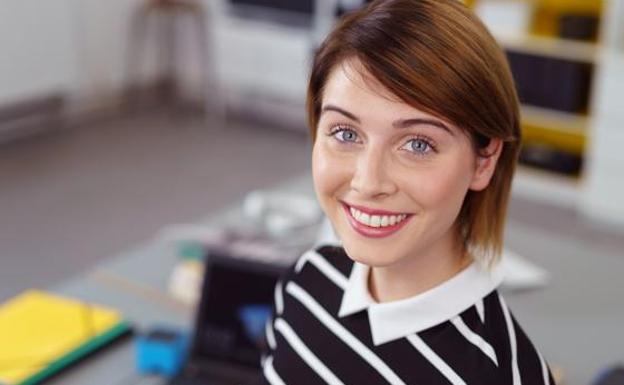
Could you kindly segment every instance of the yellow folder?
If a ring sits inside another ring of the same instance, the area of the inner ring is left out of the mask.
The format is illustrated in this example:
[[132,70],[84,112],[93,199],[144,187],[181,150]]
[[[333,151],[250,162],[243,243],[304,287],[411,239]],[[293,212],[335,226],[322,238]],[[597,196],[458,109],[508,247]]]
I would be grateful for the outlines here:
[[0,385],[31,385],[37,383],[98,348],[129,331],[129,325],[116,310],[63,297],[42,291],[29,290],[6,302],[0,308]]

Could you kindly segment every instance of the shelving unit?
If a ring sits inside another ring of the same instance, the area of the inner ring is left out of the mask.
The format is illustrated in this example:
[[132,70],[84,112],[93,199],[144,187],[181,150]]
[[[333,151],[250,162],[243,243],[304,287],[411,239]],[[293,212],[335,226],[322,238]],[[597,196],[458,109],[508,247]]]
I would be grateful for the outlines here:
[[[526,104],[521,107],[524,142],[553,145],[564,152],[583,156],[583,166],[578,175],[571,177],[520,165],[514,183],[514,193],[570,207],[592,219],[624,227],[624,152],[622,148],[624,141],[624,28],[624,0],[465,0],[478,11],[479,6],[487,3],[503,5],[514,3],[520,6],[506,15],[526,23],[525,29],[497,30],[486,22],[503,48],[510,51],[541,57],[572,61],[592,66],[591,83],[588,92],[588,107],[571,113]],[[562,12],[596,15],[599,24],[596,38],[585,41],[566,39],[557,36],[557,18]],[[513,12],[524,7],[531,7],[530,14],[520,15]],[[495,17],[493,22],[502,22]]]
[[[576,66],[591,66],[589,72],[589,86],[586,93],[578,92],[590,101],[585,108],[556,109],[537,103],[529,104],[525,99],[521,108],[523,132],[523,144],[525,149],[536,146],[548,149],[561,158],[578,159],[578,163],[584,160],[591,130],[591,125],[594,112],[591,107],[595,85],[593,80],[596,68],[604,54],[601,33],[596,33],[596,39],[576,40],[558,36],[559,24],[564,15],[580,15],[590,18],[595,18],[598,24],[596,30],[601,31],[607,0],[592,1],[580,0],[469,0],[468,5],[474,8],[477,14],[481,14],[503,49],[510,53],[535,61],[552,59],[551,66],[561,65]],[[579,171],[570,177],[582,180],[585,166],[581,166]],[[521,81],[532,81],[531,76],[524,73]],[[520,84],[517,77],[518,90],[527,84]],[[578,87],[582,91],[583,85],[579,79]],[[492,17],[498,13],[502,18]],[[549,90],[553,89],[552,85],[548,85]],[[507,22],[499,20],[507,18]],[[536,74],[536,82],[540,81]]]

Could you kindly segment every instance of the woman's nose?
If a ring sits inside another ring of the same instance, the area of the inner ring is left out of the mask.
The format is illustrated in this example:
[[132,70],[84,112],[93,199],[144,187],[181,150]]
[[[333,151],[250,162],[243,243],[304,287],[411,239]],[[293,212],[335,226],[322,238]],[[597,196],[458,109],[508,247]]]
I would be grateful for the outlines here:
[[396,191],[396,187],[391,177],[388,162],[385,158],[383,151],[375,149],[369,149],[362,152],[358,157],[351,182],[351,188],[366,198],[373,198],[381,196],[390,195]]

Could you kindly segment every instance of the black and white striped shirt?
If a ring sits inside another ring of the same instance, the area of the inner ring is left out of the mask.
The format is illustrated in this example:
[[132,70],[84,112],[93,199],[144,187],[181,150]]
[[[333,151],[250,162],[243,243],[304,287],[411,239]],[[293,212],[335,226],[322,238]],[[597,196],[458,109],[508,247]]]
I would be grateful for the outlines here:
[[515,320],[496,288],[502,279],[499,273],[477,268],[474,264],[439,286],[409,299],[382,304],[374,303],[367,291],[368,267],[352,261],[341,247],[326,246],[305,254],[276,286],[274,314],[266,329],[269,350],[263,359],[263,369],[266,380],[271,384],[408,384],[431,385],[443,384],[514,385],[554,385],[547,365]]

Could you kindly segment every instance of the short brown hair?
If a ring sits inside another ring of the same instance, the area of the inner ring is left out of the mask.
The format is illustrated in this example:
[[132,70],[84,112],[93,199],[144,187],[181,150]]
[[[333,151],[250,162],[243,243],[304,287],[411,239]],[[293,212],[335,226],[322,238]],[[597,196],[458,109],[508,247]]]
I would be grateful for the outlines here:
[[518,155],[521,136],[518,99],[510,69],[504,53],[478,17],[458,0],[376,0],[361,10],[345,16],[324,41],[315,55],[308,86],[307,105],[309,125],[314,140],[322,106],[323,89],[332,70],[346,60],[355,59],[362,63],[364,69],[386,88],[406,103],[456,125],[469,135],[478,154],[484,156],[483,151],[491,138],[503,139],[503,148],[494,173],[487,188],[481,191],[469,191],[463,203],[458,219],[459,234],[466,249],[476,258],[489,264],[495,263],[501,254],[508,197]]

